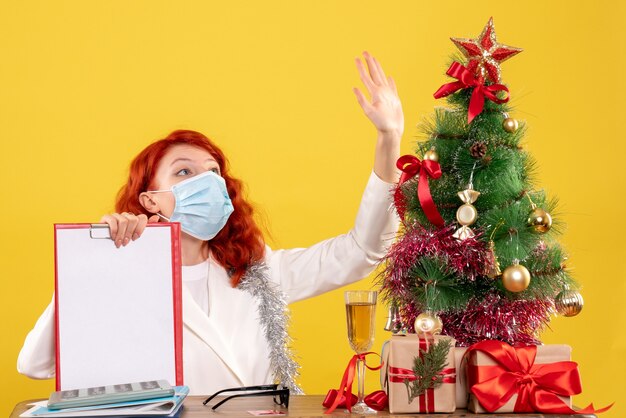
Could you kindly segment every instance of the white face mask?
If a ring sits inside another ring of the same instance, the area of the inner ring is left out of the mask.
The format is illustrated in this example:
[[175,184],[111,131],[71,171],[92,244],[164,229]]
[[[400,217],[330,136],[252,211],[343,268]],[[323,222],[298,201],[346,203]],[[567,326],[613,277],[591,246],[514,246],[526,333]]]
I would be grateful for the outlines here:
[[182,230],[193,237],[206,241],[214,238],[225,225],[234,208],[228,194],[224,179],[213,172],[208,171],[173,185],[170,190],[163,190],[149,191],[154,193],[165,192],[172,192],[175,198],[175,208],[169,219],[161,214],[158,215],[170,222],[180,222]]

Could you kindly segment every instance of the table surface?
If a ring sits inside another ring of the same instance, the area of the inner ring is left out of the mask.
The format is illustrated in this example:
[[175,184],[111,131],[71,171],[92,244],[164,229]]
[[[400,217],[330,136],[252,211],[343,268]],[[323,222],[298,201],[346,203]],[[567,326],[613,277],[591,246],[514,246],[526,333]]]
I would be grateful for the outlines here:
[[[274,409],[285,412],[284,416],[297,417],[325,417],[322,403],[324,396],[319,395],[290,396],[289,409],[275,406],[271,397],[257,397],[233,399],[221,406],[216,412],[209,407],[222,398],[218,397],[207,406],[201,405],[206,397],[190,396],[185,399],[181,418],[197,418],[211,416],[236,417],[253,417],[247,412],[253,410],[263,410]],[[536,418],[547,417],[551,418],[568,417],[590,418],[596,415],[560,415],[526,414],[475,414],[469,413],[465,410],[458,410],[453,413],[444,414],[391,414],[387,411],[378,412],[377,416],[388,416],[409,417],[413,416],[437,418],[455,417],[479,417],[483,418],[492,417],[502,418],[513,417]],[[29,409],[28,404],[42,399],[24,401],[17,404],[9,418],[18,418],[20,414]],[[331,416],[352,416],[344,409],[337,409]]]

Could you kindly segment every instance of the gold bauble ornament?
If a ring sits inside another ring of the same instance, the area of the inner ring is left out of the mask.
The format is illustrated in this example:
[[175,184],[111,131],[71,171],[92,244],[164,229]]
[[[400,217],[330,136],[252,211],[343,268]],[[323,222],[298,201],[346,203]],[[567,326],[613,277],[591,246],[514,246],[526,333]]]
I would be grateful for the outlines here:
[[558,294],[555,298],[555,306],[558,313],[566,317],[570,317],[578,315],[581,311],[583,307],[584,303],[582,296],[579,292],[574,291],[570,290],[564,290]]
[[434,148],[432,148],[423,154],[423,160],[431,160],[437,162],[438,162],[439,158],[438,154]]
[[530,283],[531,277],[530,273],[527,268],[520,264],[519,265],[519,261],[515,260],[513,265],[506,268],[502,273],[502,282],[504,286],[508,291],[513,292],[520,292],[524,290],[528,287]]
[[519,124],[517,120],[513,118],[507,117],[503,122],[503,128],[506,132],[510,133],[514,133],[519,127]]
[[434,335],[442,333],[443,326],[441,318],[437,315],[429,312],[423,312],[417,316],[414,324],[415,332],[417,335],[424,334],[430,334]]
[[538,207],[533,204],[532,210],[528,217],[527,224],[531,227],[537,232],[544,233],[548,231],[551,227],[552,223],[552,219],[550,214],[543,209]]

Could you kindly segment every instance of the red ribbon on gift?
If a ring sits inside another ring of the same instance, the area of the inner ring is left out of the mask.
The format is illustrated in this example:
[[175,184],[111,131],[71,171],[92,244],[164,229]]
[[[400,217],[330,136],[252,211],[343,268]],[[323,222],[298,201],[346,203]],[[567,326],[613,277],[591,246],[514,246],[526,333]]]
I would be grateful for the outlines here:
[[[412,381],[417,380],[417,376],[415,374],[413,370],[401,368],[391,367],[389,369],[389,378],[390,382],[399,383],[404,383],[405,380]],[[453,366],[452,368],[444,368],[439,374],[443,376],[442,383],[456,383],[456,370]]]
[[[505,85],[499,84],[493,84],[486,86],[483,77],[476,78],[468,69],[458,62],[453,62],[445,74],[457,79],[457,81],[445,84],[434,93],[434,97],[437,99],[447,96],[461,89],[468,88],[473,88],[468,109],[468,125],[478,115],[483,111],[485,98],[486,98],[497,104],[506,103],[509,99],[509,90]],[[504,91],[507,93],[505,98],[501,99],[496,96],[497,91]]]
[[500,341],[488,340],[469,346],[466,355],[473,351],[481,351],[495,361],[498,365],[488,366],[468,365],[468,382],[471,391],[483,407],[489,412],[494,412],[506,404],[513,395],[518,394],[514,409],[515,413],[534,412],[557,414],[587,414],[604,412],[612,407],[612,404],[607,407],[596,410],[592,404],[581,410],[576,411],[569,407],[559,396],[572,396],[582,392],[581,382],[577,363],[570,361],[564,361],[545,364],[535,364],[537,346],[514,347]]
[[[403,383],[406,381],[404,380],[413,381],[418,379],[413,370],[389,366],[389,381],[395,383]],[[418,413],[431,413],[436,412],[434,403],[435,397],[433,388],[428,388],[424,394],[418,397],[419,405]],[[454,366],[449,368],[445,368],[438,374],[443,375],[442,383],[447,383],[456,384],[456,370]],[[419,338],[419,356],[422,357],[422,352],[428,351],[429,347],[432,343],[432,335],[427,335],[425,339]]]
[[[328,408],[324,414],[330,414],[338,407],[344,405],[351,413],[351,407],[353,403],[352,386],[356,373],[357,361],[361,360],[367,368],[374,371],[383,368],[384,362],[377,366],[368,366],[366,360],[366,355],[373,354],[380,356],[374,352],[367,352],[356,354],[351,358],[345,371],[339,389],[337,390],[330,390],[325,399],[322,405]],[[364,402],[374,409],[381,410],[385,408],[387,404],[387,399],[386,394],[382,391],[376,391],[364,398]],[[384,396],[383,398],[379,392],[383,392]]]
[[429,160],[420,161],[417,157],[410,155],[404,155],[397,160],[396,166],[402,173],[399,182],[400,185],[419,174],[417,194],[421,206],[426,216],[431,223],[439,227],[444,226],[444,221],[437,209],[430,192],[428,178],[437,179],[441,177],[442,173],[439,163],[437,161]]

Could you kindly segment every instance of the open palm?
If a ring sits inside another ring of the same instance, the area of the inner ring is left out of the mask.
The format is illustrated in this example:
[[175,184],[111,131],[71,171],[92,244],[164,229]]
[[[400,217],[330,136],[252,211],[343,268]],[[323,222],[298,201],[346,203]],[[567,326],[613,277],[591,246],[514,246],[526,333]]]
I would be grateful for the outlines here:
[[361,107],[366,115],[381,133],[402,136],[404,129],[404,118],[401,104],[395,83],[392,77],[387,77],[378,61],[368,53],[364,51],[363,55],[367,66],[367,71],[360,59],[356,58],[356,65],[361,79],[371,98],[370,102],[358,88],[354,88],[354,92]]

